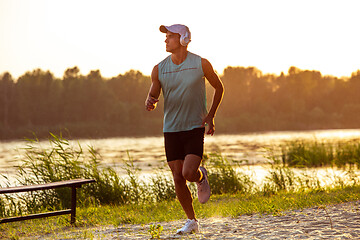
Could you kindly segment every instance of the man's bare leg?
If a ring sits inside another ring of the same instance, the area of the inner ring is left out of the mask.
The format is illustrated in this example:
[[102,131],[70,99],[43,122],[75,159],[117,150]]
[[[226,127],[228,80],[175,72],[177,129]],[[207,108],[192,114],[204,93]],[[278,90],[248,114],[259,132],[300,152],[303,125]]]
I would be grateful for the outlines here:
[[185,160],[177,160],[168,162],[168,163],[173,175],[175,187],[175,191],[178,199],[188,219],[195,219],[195,214],[193,206],[193,199],[190,191],[187,185],[186,181],[195,182],[199,181],[202,175],[200,171],[199,172],[199,168],[201,161],[201,157],[194,155],[190,154],[185,157]]

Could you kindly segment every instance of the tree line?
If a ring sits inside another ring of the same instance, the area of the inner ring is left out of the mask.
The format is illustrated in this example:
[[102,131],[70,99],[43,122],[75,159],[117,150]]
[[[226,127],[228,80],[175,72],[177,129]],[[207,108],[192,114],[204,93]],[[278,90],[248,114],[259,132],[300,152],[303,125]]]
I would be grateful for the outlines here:
[[[163,103],[160,98],[158,110],[150,113],[145,111],[144,103],[151,81],[149,76],[144,75],[138,71],[132,70],[111,78],[104,78],[98,69],[91,71],[86,75],[80,74],[80,69],[76,66],[66,70],[62,78],[56,78],[51,72],[38,69],[28,72],[15,80],[8,71],[0,75],[0,139],[5,139],[29,137],[35,133],[38,137],[47,136],[49,132],[66,134],[70,137],[76,138],[89,137],[94,138],[107,137],[161,135],[162,131],[162,111]],[[225,95],[216,118],[217,133],[234,133],[260,131],[325,129],[334,128],[360,128],[360,122],[360,71],[354,72],[349,78],[339,78],[332,76],[324,76],[318,71],[302,70],[292,66],[286,74],[264,74],[255,67],[227,67],[221,76],[225,87]],[[208,84],[207,88],[209,105],[212,99],[212,89]]]

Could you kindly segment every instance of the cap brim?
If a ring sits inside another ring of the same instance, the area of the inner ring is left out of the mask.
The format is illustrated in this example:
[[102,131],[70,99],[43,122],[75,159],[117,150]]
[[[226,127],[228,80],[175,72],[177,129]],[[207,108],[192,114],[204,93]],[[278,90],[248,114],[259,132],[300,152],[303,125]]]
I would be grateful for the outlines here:
[[161,25],[159,29],[162,33],[167,33],[168,31],[167,27],[163,25]]

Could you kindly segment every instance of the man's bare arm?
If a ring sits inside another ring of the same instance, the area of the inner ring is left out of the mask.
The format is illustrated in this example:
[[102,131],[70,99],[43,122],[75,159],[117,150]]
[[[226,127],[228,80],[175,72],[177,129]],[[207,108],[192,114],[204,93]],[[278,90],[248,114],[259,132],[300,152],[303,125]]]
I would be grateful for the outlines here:
[[204,74],[206,78],[215,90],[211,107],[208,114],[203,121],[203,123],[204,127],[206,122],[207,123],[209,127],[207,134],[209,134],[213,135],[215,131],[215,127],[214,118],[221,102],[223,97],[224,91],[223,83],[215,72],[210,62],[202,57],[202,66]]
[[145,102],[146,110],[151,111],[155,109],[161,92],[161,85],[158,76],[158,65],[156,65],[153,69],[151,75],[151,80],[152,82],[149,91],[148,95]]

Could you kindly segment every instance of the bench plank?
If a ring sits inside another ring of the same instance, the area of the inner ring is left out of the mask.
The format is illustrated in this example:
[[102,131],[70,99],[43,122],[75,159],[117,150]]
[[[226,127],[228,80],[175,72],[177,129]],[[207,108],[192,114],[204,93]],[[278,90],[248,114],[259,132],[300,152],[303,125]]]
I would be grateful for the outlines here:
[[94,182],[96,181],[93,179],[74,179],[72,180],[66,180],[57,182],[42,184],[35,185],[19,186],[12,187],[0,188],[0,194],[12,193],[23,192],[41,190],[51,189],[65,187],[81,187],[81,185]]
[[2,223],[6,223],[20,221],[34,219],[47,217],[63,215],[67,214],[71,214],[72,209],[66,209],[68,210],[63,210],[50,212],[44,213],[34,214],[23,216],[6,218],[4,219],[0,219],[0,224]]

